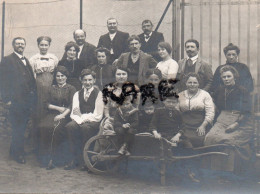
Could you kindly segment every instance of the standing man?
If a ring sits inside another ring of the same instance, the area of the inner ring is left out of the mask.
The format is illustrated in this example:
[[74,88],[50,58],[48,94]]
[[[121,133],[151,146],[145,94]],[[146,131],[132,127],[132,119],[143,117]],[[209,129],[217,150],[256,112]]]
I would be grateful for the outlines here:
[[199,51],[199,44],[198,40],[190,39],[185,42],[185,50],[187,54],[187,57],[183,59],[178,62],[179,66],[178,76],[177,77],[180,81],[178,85],[179,92],[180,92],[186,89],[186,86],[184,82],[183,84],[183,78],[191,72],[197,73],[200,79],[200,88],[206,91],[209,91],[211,87],[213,78],[212,68],[213,67],[201,59],[198,55]]
[[31,66],[29,63],[28,59],[23,56],[24,48],[25,50],[26,43],[25,39],[21,37],[16,37],[18,38],[14,38],[12,44],[14,51],[13,53],[3,58],[0,68],[0,83],[1,95],[2,99],[10,108],[10,121],[12,125],[12,138],[10,150],[10,154],[11,158],[22,164],[26,162],[24,155],[24,135],[28,121],[36,103],[36,84]]
[[144,20],[142,23],[142,29],[144,33],[140,34],[139,37],[141,41],[141,50],[146,53],[151,54],[158,62],[162,60],[161,59],[158,53],[158,46],[159,42],[164,42],[164,37],[162,33],[154,31],[152,31],[153,27],[153,25],[151,21],[149,20]]
[[124,53],[120,56],[118,60],[113,63],[113,66],[118,66],[127,68],[128,72],[128,81],[129,81],[140,86],[146,83],[145,81],[146,74],[149,69],[153,69],[156,67],[157,63],[153,58],[151,55],[147,54],[140,50],[141,45],[140,40],[140,39],[137,35],[133,35],[129,37],[128,42],[130,52]]
[[[74,39],[78,46],[79,46],[80,50],[79,50],[77,58],[83,61],[84,61],[84,68],[90,68],[96,63],[95,56],[95,51],[96,47],[93,45],[87,42],[86,41],[86,33],[84,30],[80,29],[73,31],[73,33]],[[66,58],[66,54],[64,54],[63,57],[63,59]]]
[[129,33],[123,32],[118,30],[118,23],[116,19],[114,18],[109,18],[107,21],[107,27],[109,32],[108,33],[101,36],[98,43],[98,48],[102,46],[110,50],[110,62],[113,63],[115,59],[117,59],[122,53],[127,52],[128,49],[127,40],[129,37]]

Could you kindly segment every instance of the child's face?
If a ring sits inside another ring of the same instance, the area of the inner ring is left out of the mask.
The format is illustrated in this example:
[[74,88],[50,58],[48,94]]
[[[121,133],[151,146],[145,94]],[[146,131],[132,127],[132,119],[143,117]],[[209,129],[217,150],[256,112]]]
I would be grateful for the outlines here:
[[122,105],[122,108],[125,109],[129,109],[132,105],[131,101],[131,97],[129,96],[127,97],[126,97]]
[[166,108],[172,109],[176,107],[178,103],[178,102],[177,98],[173,97],[170,97],[166,98],[163,102]]
[[146,114],[150,115],[154,113],[154,106],[152,105],[148,105],[144,107],[144,110]]

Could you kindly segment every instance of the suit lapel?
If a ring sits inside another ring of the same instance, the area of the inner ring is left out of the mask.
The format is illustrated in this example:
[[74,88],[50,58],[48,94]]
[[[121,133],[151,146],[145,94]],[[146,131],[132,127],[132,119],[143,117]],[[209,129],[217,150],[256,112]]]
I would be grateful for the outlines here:
[[144,62],[145,64],[144,58],[144,54],[141,50],[140,53],[140,58],[139,71],[138,77],[141,78],[142,76],[143,71],[144,67]]
[[84,52],[85,54],[88,46],[89,45],[85,42],[84,44],[81,52],[79,58],[82,59],[83,55]]
[[201,59],[199,57],[196,63],[195,70],[196,75],[197,74],[201,66]]

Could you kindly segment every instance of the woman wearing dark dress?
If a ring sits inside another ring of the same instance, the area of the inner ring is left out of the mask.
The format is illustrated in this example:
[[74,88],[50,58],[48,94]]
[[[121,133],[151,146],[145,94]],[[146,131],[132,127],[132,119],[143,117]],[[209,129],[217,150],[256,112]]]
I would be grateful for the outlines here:
[[110,51],[107,49],[103,47],[101,47],[97,49],[96,48],[95,52],[98,63],[99,64],[95,65],[91,68],[96,74],[96,81],[95,85],[97,85],[101,91],[103,90],[104,86],[110,83],[114,83],[114,76],[112,72],[112,65],[107,63],[109,61]]
[[220,70],[221,78],[224,82],[224,86],[220,86],[215,92],[213,96],[216,105],[219,113],[216,123],[214,125],[206,136],[205,139],[205,145],[220,144],[226,144],[234,146],[234,148],[225,150],[229,155],[227,158],[218,156],[211,156],[211,169],[229,171],[234,172],[238,172],[242,169],[240,168],[245,166],[247,160],[248,162],[252,155],[251,142],[253,136],[253,132],[252,123],[250,117],[251,108],[250,95],[248,91],[243,87],[236,82],[239,80],[239,75],[237,70],[233,66],[225,65]]
[[77,58],[79,50],[80,50],[79,46],[74,42],[70,41],[72,42],[68,42],[65,46],[65,50],[66,58],[59,61],[58,66],[62,66],[66,67],[69,72],[69,75],[67,79],[67,83],[75,87],[77,91],[81,89],[82,88],[81,83],[79,79],[81,71],[84,69],[84,62],[81,60]]
[[[75,87],[71,85],[66,83],[67,78],[69,73],[64,66],[58,66],[54,72],[54,84],[49,88],[48,93],[48,97],[45,103],[45,107],[47,111],[46,117],[42,119],[39,125],[40,136],[40,140],[39,153],[38,158],[42,165],[45,166],[49,164],[48,168],[53,168],[55,162],[60,162],[55,160],[55,155],[63,151],[62,148],[62,143],[64,139],[65,133],[64,129],[66,124],[70,121],[69,116],[73,96],[76,91]],[[51,161],[51,154],[53,157],[53,164]]]
[[229,65],[233,67],[237,70],[239,74],[239,78],[236,80],[236,84],[237,84],[244,87],[250,93],[254,90],[253,79],[248,67],[245,64],[238,62],[238,57],[240,53],[240,49],[237,46],[230,43],[223,49],[225,56],[227,60],[226,64],[219,66],[216,70],[214,74],[212,85],[212,90],[210,91],[214,92],[219,86],[223,86],[224,84],[222,78],[221,80],[221,75],[220,70],[221,68],[227,65]]

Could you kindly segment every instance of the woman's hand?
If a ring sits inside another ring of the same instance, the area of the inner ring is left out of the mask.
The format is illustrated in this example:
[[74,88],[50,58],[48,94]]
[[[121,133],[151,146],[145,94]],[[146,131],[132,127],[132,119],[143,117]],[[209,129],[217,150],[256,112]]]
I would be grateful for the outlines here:
[[153,133],[156,139],[161,139],[161,134],[156,131],[153,131]]
[[206,132],[206,130],[204,126],[200,126],[197,130],[198,134],[198,136],[204,136]]
[[59,107],[58,111],[61,113],[62,113],[67,109],[64,107]]
[[64,118],[65,118],[64,115],[61,114],[54,117],[54,122],[58,121]]
[[229,133],[233,132],[239,125],[236,121],[235,123],[231,124],[227,127],[226,132]]
[[176,143],[178,143],[180,141],[180,137],[181,135],[182,134],[178,133],[171,139],[171,142]]
[[130,128],[130,124],[128,123],[124,124],[121,126],[124,128]]

